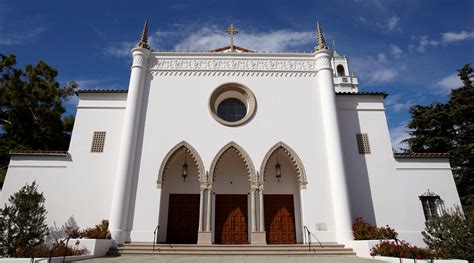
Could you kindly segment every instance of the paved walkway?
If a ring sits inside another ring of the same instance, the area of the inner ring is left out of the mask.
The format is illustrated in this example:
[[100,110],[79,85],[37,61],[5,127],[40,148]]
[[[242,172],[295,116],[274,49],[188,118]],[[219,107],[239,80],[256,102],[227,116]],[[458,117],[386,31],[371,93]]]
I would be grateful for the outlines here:
[[92,259],[80,262],[119,262],[146,263],[150,262],[171,263],[241,263],[239,262],[248,263],[285,263],[289,262],[294,263],[379,263],[383,261],[354,257],[356,256],[300,256],[296,255],[288,256],[257,256],[253,255],[245,256],[233,256],[229,255],[221,256],[203,256],[181,255],[166,255],[134,256],[130,256],[111,257],[105,257]]

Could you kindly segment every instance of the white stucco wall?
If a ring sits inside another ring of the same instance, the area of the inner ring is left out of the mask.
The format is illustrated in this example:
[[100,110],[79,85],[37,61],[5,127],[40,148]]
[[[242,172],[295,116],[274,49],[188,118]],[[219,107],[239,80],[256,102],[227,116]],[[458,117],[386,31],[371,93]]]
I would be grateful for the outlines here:
[[[424,229],[425,218],[419,196],[429,189],[439,195],[445,203],[446,208],[461,204],[455,185],[448,158],[394,158],[392,152],[390,138],[384,110],[382,95],[367,96],[347,95],[338,95],[339,118],[343,137],[343,142],[350,187],[353,218],[361,216],[367,221],[378,226],[388,225],[398,231],[400,239],[404,239],[416,245],[423,245],[421,233]],[[356,137],[356,133],[368,133],[371,154],[359,154]]]
[[[288,145],[299,157],[306,173],[307,181],[306,189],[300,189],[296,178],[286,177],[279,183],[270,175],[264,183],[264,194],[285,193],[294,195],[297,241],[302,242],[302,228],[305,224],[322,241],[336,241],[334,212],[329,176],[331,168],[340,164],[327,162],[326,139],[324,132],[320,88],[314,73],[257,72],[207,71],[195,73],[170,71],[163,74],[153,74],[148,70],[140,95],[143,101],[139,110],[141,117],[135,121],[137,141],[128,211],[127,241],[152,241],[154,228],[160,223],[160,241],[166,240],[168,193],[199,193],[199,185],[195,178],[198,171],[190,164],[190,175],[185,185],[178,176],[165,178],[162,188],[157,187],[158,173],[164,158],[174,146],[184,140],[196,150],[203,162],[204,170],[209,171],[216,155],[227,143],[234,141],[247,152],[255,171],[259,172],[266,153],[277,143],[281,141]],[[447,207],[460,204],[447,159],[394,158],[383,103],[383,95],[337,95],[338,118],[353,218],[361,216],[371,223],[381,226],[388,224],[400,233],[400,237],[419,245],[424,224],[423,211],[418,197],[428,189],[439,195]],[[127,95],[126,93],[81,93],[68,156],[64,157],[13,155],[3,189],[1,203],[26,183],[35,180],[45,195],[49,224],[63,225],[72,215],[81,227],[89,227],[109,218]],[[209,111],[209,98],[216,88],[228,82],[239,83],[249,88],[255,96],[257,103],[255,115],[247,124],[229,128],[217,122]],[[238,162],[229,161],[226,174],[222,175],[217,172],[213,193],[249,193],[248,178],[241,178],[236,174]],[[104,153],[90,153],[93,131],[107,131]],[[362,155],[358,153],[356,133],[368,133],[371,154]],[[274,59],[311,59],[309,54],[279,54]],[[173,58],[174,54],[154,53],[152,59]],[[273,55],[243,54],[249,58],[255,57],[271,60]],[[171,164],[169,171],[179,171],[181,162]],[[183,58],[194,59],[192,53],[176,55],[176,59]],[[282,166],[284,174],[294,172],[286,166]],[[282,165],[290,160],[281,159]],[[229,180],[235,182],[230,188]]]
[[[313,231],[315,223],[326,223],[329,232],[334,229],[325,154],[320,150],[325,148],[318,89],[314,75],[301,77],[278,75],[267,76],[263,74],[256,76],[217,74],[212,73],[200,75],[170,74],[155,76],[148,74],[145,94],[149,94],[148,100],[144,105],[146,114],[143,132],[143,140],[138,175],[138,184],[136,189],[135,214],[158,214],[158,207],[155,202],[143,202],[152,196],[159,197],[159,191],[154,183],[156,181],[159,168],[164,157],[175,145],[184,140],[191,144],[199,153],[204,163],[205,169],[209,170],[214,157],[224,145],[232,141],[238,143],[249,155],[257,171],[267,151],[279,141],[285,142],[298,154],[306,170],[308,182],[304,195],[307,200],[316,200],[306,203],[304,220]],[[229,82],[239,83],[251,89],[257,99],[257,107],[255,115],[247,124],[237,127],[224,126],[215,121],[210,114],[208,104],[212,91],[221,85]],[[134,222],[132,236],[136,232],[148,232],[147,237],[152,235],[153,230],[156,226],[156,218],[144,218],[139,225]]]
[[[116,156],[121,130],[121,122],[126,94],[80,94],[80,98],[68,156],[42,156],[12,155],[3,189],[2,207],[9,197],[27,183],[37,182],[39,191],[43,192],[45,197],[45,205],[48,212],[47,217],[47,222],[51,227],[54,223],[60,228],[70,217],[74,218],[79,226],[85,228],[99,224],[101,220],[109,218],[112,187],[116,162]],[[107,131],[103,153],[90,153],[93,131]]]

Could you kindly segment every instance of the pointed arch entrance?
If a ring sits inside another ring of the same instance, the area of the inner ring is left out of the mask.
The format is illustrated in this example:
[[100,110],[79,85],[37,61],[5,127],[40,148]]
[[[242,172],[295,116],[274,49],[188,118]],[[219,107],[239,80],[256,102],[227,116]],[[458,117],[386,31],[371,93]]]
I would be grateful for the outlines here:
[[249,237],[251,226],[249,223],[251,218],[253,218],[252,205],[248,197],[251,187],[256,181],[256,175],[254,166],[249,156],[245,150],[235,142],[230,142],[221,149],[216,155],[211,165],[209,176],[214,195],[214,241],[218,244],[244,244],[249,243]]
[[300,189],[305,188],[307,183],[305,171],[302,162],[294,150],[283,142],[277,142],[267,153],[261,165],[261,172],[263,176],[261,178],[264,189],[263,201],[264,219],[266,234],[266,240],[268,244],[289,244],[302,242],[301,204]]
[[163,160],[159,172],[157,182],[157,187],[161,189],[160,210],[159,223],[161,230],[158,239],[162,242],[170,244],[196,244],[198,237],[198,231],[202,225],[202,200],[201,186],[206,179],[203,163],[197,152],[191,145],[184,141],[182,141],[170,150]]

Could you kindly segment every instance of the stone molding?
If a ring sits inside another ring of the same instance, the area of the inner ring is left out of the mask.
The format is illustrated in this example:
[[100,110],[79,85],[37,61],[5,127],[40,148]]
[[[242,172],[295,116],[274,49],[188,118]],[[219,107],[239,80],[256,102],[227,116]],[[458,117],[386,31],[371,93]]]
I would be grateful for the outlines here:
[[213,183],[215,179],[214,174],[215,174],[215,170],[218,164],[222,157],[230,151],[235,151],[243,161],[246,167],[248,174],[248,178],[251,185],[257,183],[256,177],[256,173],[255,168],[251,159],[247,152],[239,145],[232,141],[224,146],[215,156],[213,160],[210,168],[209,177],[209,183]]
[[176,156],[182,151],[184,151],[190,155],[193,161],[197,168],[198,176],[201,185],[206,183],[207,178],[203,162],[197,151],[190,144],[185,141],[182,141],[172,148],[167,154],[163,160],[159,170],[157,182],[157,188],[161,188],[162,184],[164,180],[164,175],[166,172],[170,161],[173,161]]
[[276,144],[268,151],[263,160],[260,168],[260,172],[262,176],[259,177],[261,185],[264,185],[265,172],[268,161],[273,154],[277,151],[281,151],[289,157],[295,169],[297,174],[297,178],[301,189],[306,188],[307,183],[307,179],[304,167],[301,160],[294,150],[291,147],[280,141]]
[[165,76],[173,77],[171,76],[188,77],[207,77],[220,76],[243,77],[315,77],[317,72],[282,72],[276,71],[272,72],[256,71],[258,72],[252,71],[254,72],[246,71],[180,71],[176,70],[174,71],[151,71],[152,76],[158,76],[162,77]]
[[148,69],[152,72],[159,71],[232,71],[273,72],[296,72],[300,73],[307,72],[315,72],[318,70],[316,60],[314,59],[293,59],[289,58],[283,59],[236,58],[191,58],[155,58],[153,65]]

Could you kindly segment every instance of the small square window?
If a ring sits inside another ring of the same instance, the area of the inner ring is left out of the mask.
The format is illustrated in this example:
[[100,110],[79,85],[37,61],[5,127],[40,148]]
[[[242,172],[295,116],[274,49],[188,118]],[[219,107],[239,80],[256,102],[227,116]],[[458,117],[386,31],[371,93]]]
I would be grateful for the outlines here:
[[357,141],[359,152],[359,154],[370,154],[371,152],[368,137],[368,135],[364,133],[365,134],[356,134]]
[[91,152],[94,153],[99,153],[103,152],[104,148],[106,133],[105,131],[95,131],[93,134],[93,136],[91,148]]

